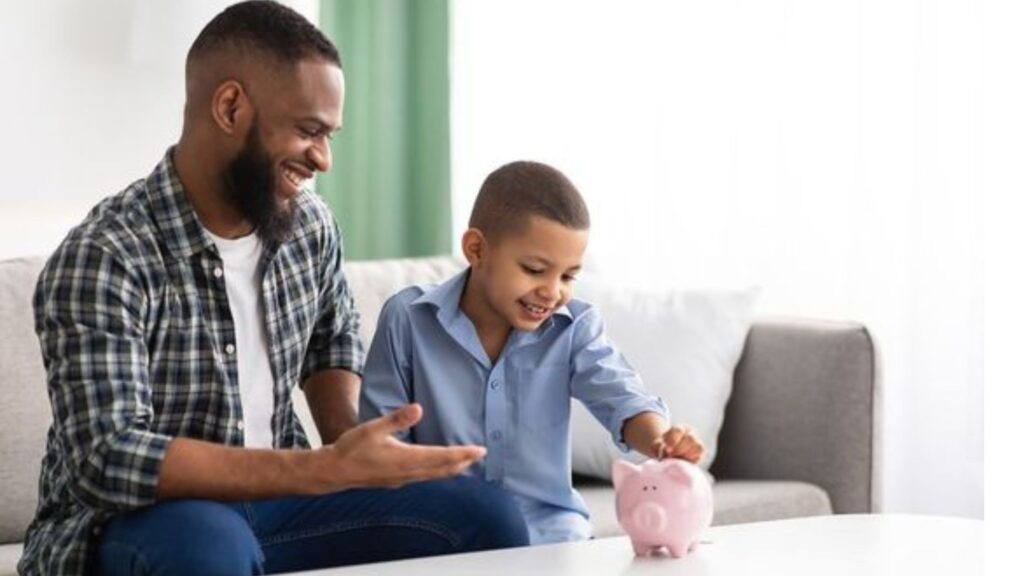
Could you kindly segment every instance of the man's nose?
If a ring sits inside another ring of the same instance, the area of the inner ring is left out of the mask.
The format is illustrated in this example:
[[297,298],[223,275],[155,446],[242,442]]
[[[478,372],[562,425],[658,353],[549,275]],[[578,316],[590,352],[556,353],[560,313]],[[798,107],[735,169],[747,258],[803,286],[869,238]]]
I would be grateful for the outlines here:
[[328,172],[332,164],[332,155],[329,140],[325,137],[316,140],[310,148],[307,156],[318,171],[323,172]]

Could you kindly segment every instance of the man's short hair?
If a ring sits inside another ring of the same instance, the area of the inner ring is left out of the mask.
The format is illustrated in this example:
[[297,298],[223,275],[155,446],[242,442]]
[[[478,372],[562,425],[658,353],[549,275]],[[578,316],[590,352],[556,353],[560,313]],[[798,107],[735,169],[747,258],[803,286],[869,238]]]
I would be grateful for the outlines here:
[[538,216],[549,219],[574,230],[588,230],[590,225],[587,207],[581,195],[569,179],[560,171],[543,163],[527,161],[517,161],[505,165],[492,172],[485,180],[477,196],[470,218],[469,226],[481,230],[489,240],[496,241],[509,233],[522,231],[528,224],[530,216]]
[[207,55],[229,47],[243,54],[255,52],[274,57],[281,63],[292,64],[311,58],[318,58],[342,67],[337,48],[320,30],[295,10],[271,0],[249,0],[228,7],[211,20],[202,30],[190,48],[187,58],[187,66]]

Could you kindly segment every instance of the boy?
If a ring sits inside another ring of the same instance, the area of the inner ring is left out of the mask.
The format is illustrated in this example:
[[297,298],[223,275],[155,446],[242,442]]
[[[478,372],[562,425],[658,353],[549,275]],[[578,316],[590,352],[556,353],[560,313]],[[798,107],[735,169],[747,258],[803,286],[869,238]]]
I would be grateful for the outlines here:
[[360,419],[369,420],[413,402],[423,405],[423,420],[401,438],[414,443],[439,445],[480,444],[487,448],[487,457],[468,471],[502,486],[515,496],[526,519],[532,544],[590,538],[591,529],[583,500],[571,485],[569,429],[570,398],[579,398],[610,432],[622,450],[631,448],[651,457],[679,457],[696,463],[704,447],[686,428],[668,425],[667,409],[660,399],[645,395],[640,378],[605,336],[603,322],[593,306],[572,298],[573,282],[579,272],[588,238],[589,216],[582,198],[571,182],[558,170],[536,162],[513,162],[488,175],[479,193],[461,245],[470,267],[441,285],[405,288],[386,302],[367,358],[360,402]]

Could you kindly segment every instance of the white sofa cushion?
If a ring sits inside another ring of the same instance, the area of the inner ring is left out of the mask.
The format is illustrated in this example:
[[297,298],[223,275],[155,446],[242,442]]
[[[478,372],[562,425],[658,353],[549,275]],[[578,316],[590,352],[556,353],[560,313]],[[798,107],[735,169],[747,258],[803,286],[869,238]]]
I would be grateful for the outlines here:
[[46,386],[46,377],[38,340],[35,334],[32,301],[36,281],[44,263],[44,257],[34,257],[0,261],[0,353],[0,428],[0,488],[3,492],[0,502],[0,545],[20,541],[35,512],[40,468],[46,445],[46,433],[52,418]]
[[[368,347],[375,331],[380,312],[386,300],[402,288],[413,284],[440,283],[463,269],[465,265],[464,260],[453,256],[361,261],[347,261],[344,268],[349,286],[361,317],[360,332],[364,345]],[[297,385],[292,396],[296,412],[312,445],[317,447],[321,442],[303,393]]]
[[[668,405],[674,423],[693,427],[707,449],[699,465],[707,471],[716,456],[718,435],[723,422],[725,408],[732,389],[733,374],[751,324],[758,290],[726,291],[632,290],[614,287],[598,278],[581,282],[576,294],[595,305],[604,317],[609,338],[623,353],[640,375],[650,393],[660,396]],[[609,480],[613,460],[624,456],[614,444],[611,437],[579,402],[573,402],[572,423],[572,466],[574,472]],[[639,453],[630,453],[626,458],[636,461],[643,459]]]

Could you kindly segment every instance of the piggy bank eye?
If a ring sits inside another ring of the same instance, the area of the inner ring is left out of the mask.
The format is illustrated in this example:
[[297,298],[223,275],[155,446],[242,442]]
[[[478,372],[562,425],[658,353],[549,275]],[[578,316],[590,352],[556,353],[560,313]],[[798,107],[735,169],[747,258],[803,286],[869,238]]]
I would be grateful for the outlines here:
[[644,487],[643,485],[643,491],[647,491],[648,489],[649,488],[645,485]]
[[656,485],[652,487],[652,490],[656,491],[657,490],[657,486]]

